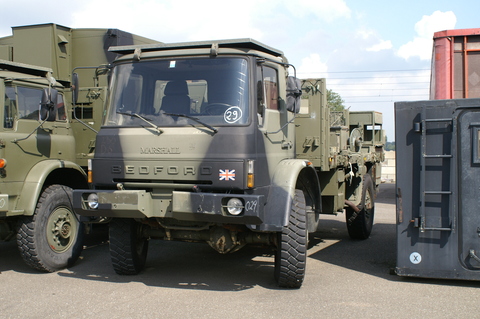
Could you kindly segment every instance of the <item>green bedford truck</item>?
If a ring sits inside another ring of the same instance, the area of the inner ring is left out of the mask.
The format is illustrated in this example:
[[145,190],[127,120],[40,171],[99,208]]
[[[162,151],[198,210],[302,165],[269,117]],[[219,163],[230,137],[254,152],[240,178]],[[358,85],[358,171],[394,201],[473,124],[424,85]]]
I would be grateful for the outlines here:
[[[35,269],[51,272],[73,264],[82,251],[82,241],[86,227],[73,212],[71,203],[72,189],[87,187],[87,159],[93,156],[95,137],[103,118],[107,83],[107,77],[98,69],[84,69],[78,67],[106,64],[114,60],[117,54],[106,51],[110,45],[151,43],[155,41],[115,29],[73,29],[53,24],[14,27],[12,36],[0,38],[0,115],[1,119],[0,138],[0,240],[16,239],[22,256],[26,263]],[[72,72],[75,68],[84,81],[76,90],[78,96],[77,103],[73,105],[71,92]]]
[[345,210],[347,226],[352,238],[367,239],[372,229],[376,188],[380,181],[380,163],[383,158],[384,137],[381,114],[373,111],[331,113],[326,100],[326,84],[324,79],[296,79],[294,70],[281,51],[251,39],[201,42],[112,47],[109,51],[123,54],[114,61],[106,115],[96,140],[95,154],[91,162],[94,189],[73,191],[73,204],[76,212],[93,220],[103,217],[110,218],[110,251],[114,269],[118,274],[129,275],[138,273],[145,266],[149,239],[156,239],[206,242],[220,253],[233,252],[248,244],[271,245],[276,250],[274,275],[280,287],[300,288],[305,274],[308,234],[317,230],[321,214],[335,214]]

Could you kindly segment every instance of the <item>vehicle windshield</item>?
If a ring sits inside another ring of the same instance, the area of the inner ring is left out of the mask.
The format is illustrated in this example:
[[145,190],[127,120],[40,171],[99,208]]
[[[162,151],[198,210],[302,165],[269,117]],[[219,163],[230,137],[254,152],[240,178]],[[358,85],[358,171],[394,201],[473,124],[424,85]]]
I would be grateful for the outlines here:
[[153,60],[117,65],[113,72],[110,97],[111,101],[106,123],[107,126],[144,126],[148,125],[169,126],[211,126],[242,125],[248,123],[248,75],[247,60],[242,58],[198,58],[167,60]]

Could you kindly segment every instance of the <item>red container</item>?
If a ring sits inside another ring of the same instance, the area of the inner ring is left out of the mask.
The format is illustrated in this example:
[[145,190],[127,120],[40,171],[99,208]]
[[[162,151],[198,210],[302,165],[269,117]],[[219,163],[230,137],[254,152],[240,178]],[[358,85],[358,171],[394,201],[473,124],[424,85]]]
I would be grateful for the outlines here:
[[432,68],[430,92],[430,99],[446,99],[469,98],[476,98],[480,97],[480,28],[474,29],[467,29],[447,30],[434,33],[434,39],[432,61]]

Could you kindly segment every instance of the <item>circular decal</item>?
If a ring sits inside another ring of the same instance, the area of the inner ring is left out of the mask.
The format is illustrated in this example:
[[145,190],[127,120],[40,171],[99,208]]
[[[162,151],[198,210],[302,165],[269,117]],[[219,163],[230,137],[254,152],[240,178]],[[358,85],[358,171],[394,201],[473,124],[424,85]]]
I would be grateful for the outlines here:
[[422,259],[421,255],[417,252],[414,252],[410,254],[410,259],[411,263],[415,264],[419,264],[420,263]]
[[232,124],[238,121],[242,118],[242,111],[239,107],[235,106],[228,108],[224,113],[224,119],[226,123]]

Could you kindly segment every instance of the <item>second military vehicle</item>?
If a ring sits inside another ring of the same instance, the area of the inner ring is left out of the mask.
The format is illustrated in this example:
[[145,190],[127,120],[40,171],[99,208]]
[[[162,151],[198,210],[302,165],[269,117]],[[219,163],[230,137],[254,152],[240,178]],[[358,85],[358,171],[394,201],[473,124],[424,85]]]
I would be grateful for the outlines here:
[[[0,115],[2,119],[0,131],[0,240],[16,239],[21,254],[26,263],[37,270],[54,271],[73,264],[81,253],[84,224],[80,223],[71,206],[71,189],[87,187],[87,159],[92,157],[96,133],[102,120],[107,83],[107,77],[101,75],[98,69],[77,69],[82,66],[109,63],[117,55],[107,50],[110,45],[157,42],[115,29],[72,29],[54,24],[39,25],[14,27],[12,36],[0,38],[0,96]],[[72,71],[75,67],[82,76],[83,84],[76,87],[77,102],[74,106],[71,99]]]
[[110,216],[110,249],[113,266],[117,274],[136,274],[145,267],[149,238],[159,238],[167,240],[204,241],[220,253],[233,252],[248,244],[260,244],[275,247],[275,278],[281,287],[300,288],[305,273],[308,233],[317,231],[320,213],[333,214],[346,210],[347,227],[352,238],[369,238],[373,223],[375,190],[380,180],[380,162],[383,157],[382,115],[376,112],[348,112],[330,113],[326,99],[326,84],[324,79],[299,80],[287,73],[293,69],[281,51],[250,39],[152,45],[113,47],[110,51],[122,54],[113,64],[110,92],[104,124],[97,137],[95,155],[91,162],[94,190],[75,190],[73,200],[75,212],[93,219]]

